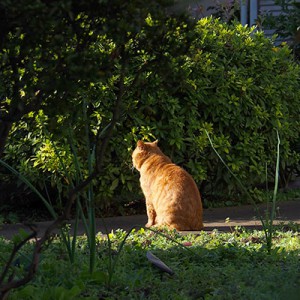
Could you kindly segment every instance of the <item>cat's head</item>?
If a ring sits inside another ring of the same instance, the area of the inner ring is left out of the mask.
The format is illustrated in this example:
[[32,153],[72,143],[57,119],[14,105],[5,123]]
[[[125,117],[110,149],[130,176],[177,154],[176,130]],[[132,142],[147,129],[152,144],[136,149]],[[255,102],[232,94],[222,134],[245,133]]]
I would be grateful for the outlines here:
[[157,140],[153,142],[144,142],[140,140],[139,140],[135,149],[132,154],[132,158],[133,166],[138,170],[140,170],[141,166],[146,159],[155,154],[164,155],[158,146],[158,140]]

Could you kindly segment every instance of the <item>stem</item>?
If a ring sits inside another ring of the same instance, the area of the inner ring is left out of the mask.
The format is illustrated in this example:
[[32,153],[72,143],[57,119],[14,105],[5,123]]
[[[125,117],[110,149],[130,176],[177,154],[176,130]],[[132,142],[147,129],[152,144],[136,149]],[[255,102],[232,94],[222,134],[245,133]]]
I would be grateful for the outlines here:
[[277,156],[276,165],[275,184],[273,196],[271,215],[269,219],[269,213],[267,209],[266,220],[264,220],[262,216],[259,212],[259,211],[255,202],[250,194],[239,179],[231,170],[219,154],[213,145],[212,141],[206,129],[205,131],[207,136],[211,145],[211,146],[216,154],[227,169],[229,171],[239,184],[240,186],[251,201],[253,204],[256,212],[259,216],[264,232],[266,240],[267,247],[267,251],[269,252],[271,251],[273,234],[273,222],[275,217],[276,205],[276,201],[278,188],[279,172],[280,150],[280,140],[278,130],[277,131]]
[[2,160],[0,158],[0,164],[2,165],[15,175],[33,191],[42,201],[53,218],[56,218],[57,216],[57,215],[53,208],[47,200],[25,177],[12,167]]
[[211,146],[215,153],[230,173],[235,179],[238,183],[239,185],[247,196],[254,206],[256,212],[258,212],[258,208],[256,204],[251,195],[245,187],[240,180],[232,171],[228,166],[220,155],[215,148],[207,130],[205,130],[207,136]]
[[271,215],[268,224],[268,228],[267,245],[267,249],[269,253],[270,253],[272,246],[273,233],[274,229],[273,222],[275,217],[276,207],[277,194],[278,190],[279,174],[280,153],[280,139],[279,134],[277,129],[277,152],[275,180],[275,185],[274,187],[272,204]]

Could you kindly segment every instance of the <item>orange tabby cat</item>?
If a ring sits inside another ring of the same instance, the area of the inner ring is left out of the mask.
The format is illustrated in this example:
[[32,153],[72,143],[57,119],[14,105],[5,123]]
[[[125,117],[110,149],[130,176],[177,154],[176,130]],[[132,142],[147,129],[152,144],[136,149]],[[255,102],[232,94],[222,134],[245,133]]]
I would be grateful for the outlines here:
[[148,227],[153,226],[160,226],[165,225],[178,230],[199,230],[203,228],[202,215],[202,206],[200,194],[196,185],[191,175],[181,168],[173,163],[170,158],[163,154],[157,145],[158,141],[147,143],[142,141],[138,141],[136,149],[132,152],[132,159],[134,167],[140,172],[140,181],[141,187],[146,199],[146,204],[148,219],[148,223],[144,226]]

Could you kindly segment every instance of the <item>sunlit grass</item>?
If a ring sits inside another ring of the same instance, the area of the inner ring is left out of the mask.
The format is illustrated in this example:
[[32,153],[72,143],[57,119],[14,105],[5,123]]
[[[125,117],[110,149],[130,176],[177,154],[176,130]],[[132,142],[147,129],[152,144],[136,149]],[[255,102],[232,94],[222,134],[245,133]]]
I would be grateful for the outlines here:
[[[131,233],[124,244],[122,251],[118,252],[127,232],[119,230],[109,235],[110,241],[104,236],[100,234],[96,235],[97,255],[95,270],[91,275],[89,271],[88,243],[86,237],[78,237],[75,264],[70,264],[65,248],[59,239],[55,239],[48,249],[44,251],[38,273],[31,283],[15,291],[10,295],[9,299],[56,299],[52,297],[63,299],[214,299],[287,299],[282,296],[299,292],[297,289],[300,283],[300,238],[298,232],[285,227],[282,231],[274,230],[272,251],[268,253],[265,244],[263,231],[250,231],[240,228],[235,228],[231,233],[223,233],[216,231],[184,236],[174,231],[163,231],[169,238],[144,229]],[[173,270],[175,275],[171,276],[154,267],[146,258],[147,251],[151,251]],[[118,258],[110,285],[108,287],[110,256],[110,252],[113,260]],[[9,247],[8,241],[0,240],[1,246],[1,262],[5,261],[5,256]],[[15,269],[21,273],[26,267],[26,263],[21,254],[19,264]],[[23,251],[30,253],[30,244]]]

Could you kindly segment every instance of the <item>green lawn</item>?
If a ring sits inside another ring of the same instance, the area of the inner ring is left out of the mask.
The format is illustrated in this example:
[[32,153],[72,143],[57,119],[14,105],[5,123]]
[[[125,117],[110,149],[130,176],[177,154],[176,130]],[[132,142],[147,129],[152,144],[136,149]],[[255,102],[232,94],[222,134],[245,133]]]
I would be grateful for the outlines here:
[[[270,255],[265,248],[264,234],[260,231],[247,231],[237,227],[232,233],[210,232],[203,232],[199,235],[190,235],[184,236],[172,231],[164,231],[171,239],[150,231],[142,229],[129,235],[119,256],[117,250],[126,233],[121,231],[110,234],[111,248],[109,248],[107,238],[99,235],[97,241],[97,264],[96,271],[91,275],[88,270],[88,250],[85,236],[79,239],[77,247],[76,262],[71,265],[62,242],[58,238],[53,241],[43,253],[38,273],[33,281],[29,284],[12,292],[8,299],[181,299],[299,299],[300,287],[300,242],[299,233],[295,230],[277,230],[274,239],[274,247]],[[175,272],[173,276],[162,272],[148,261],[146,254],[148,250],[159,258]],[[27,260],[30,256],[31,245],[27,245],[18,258],[15,269],[19,276],[26,270]],[[2,265],[12,245],[6,241],[2,239],[0,243]],[[108,282],[109,258],[118,259],[110,285]]]

